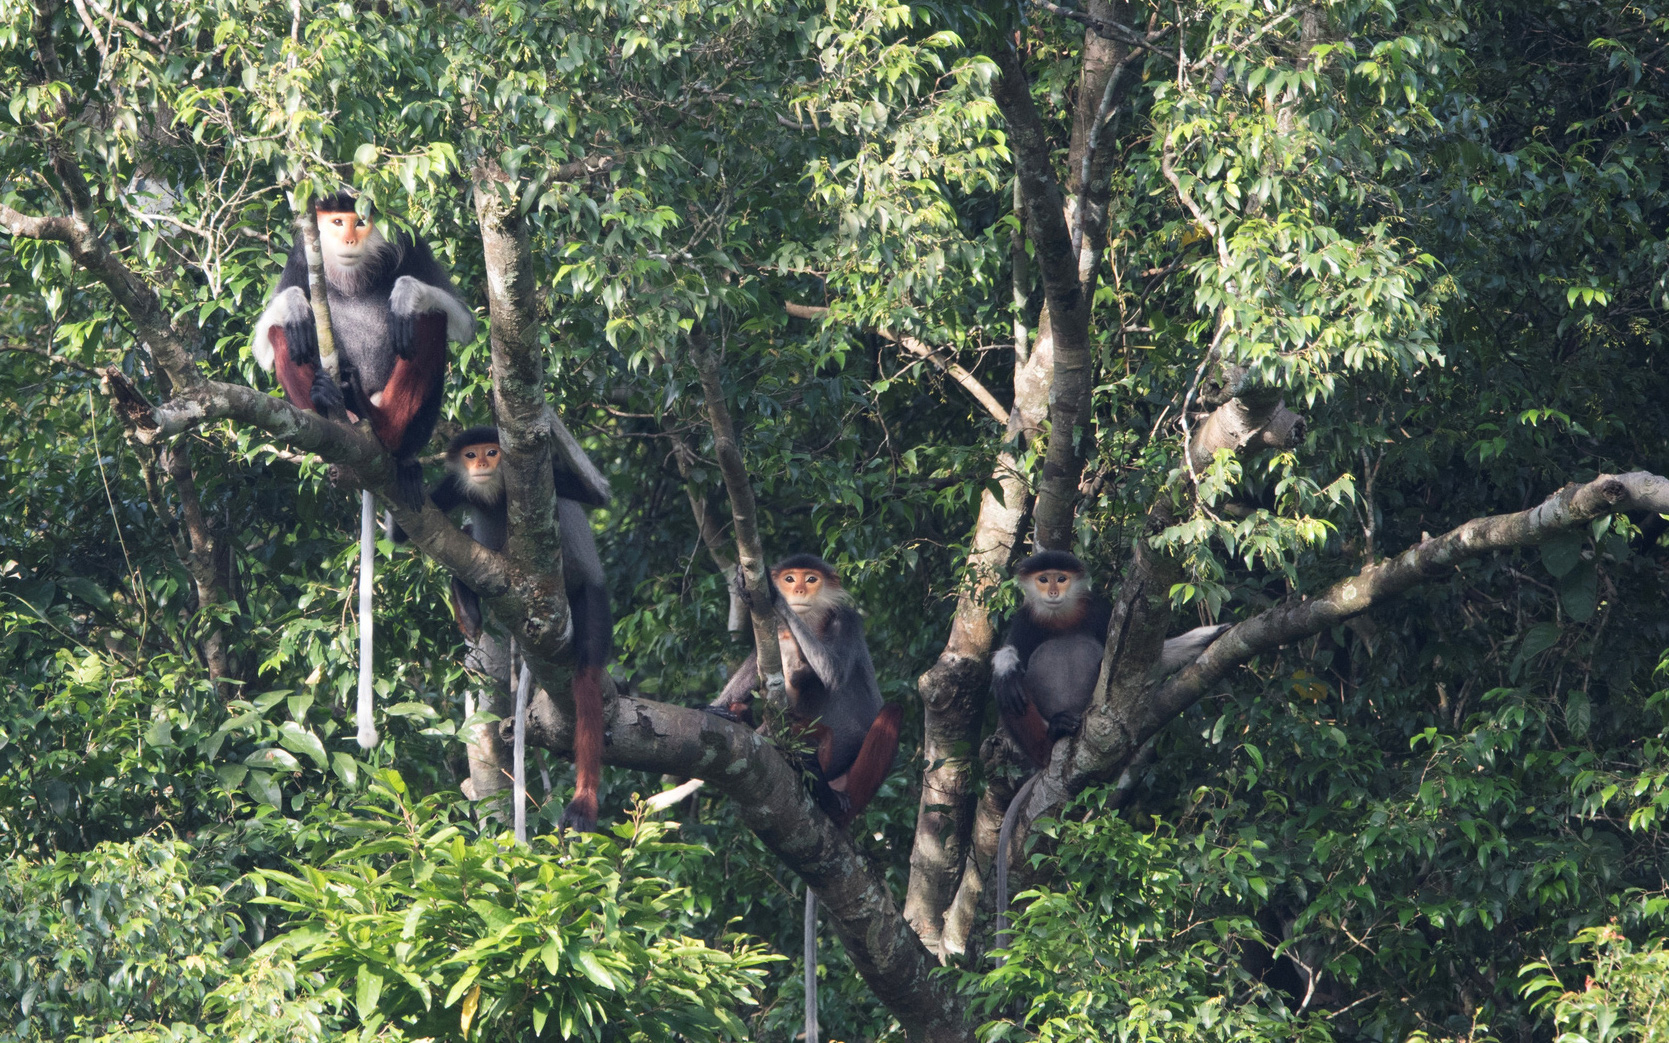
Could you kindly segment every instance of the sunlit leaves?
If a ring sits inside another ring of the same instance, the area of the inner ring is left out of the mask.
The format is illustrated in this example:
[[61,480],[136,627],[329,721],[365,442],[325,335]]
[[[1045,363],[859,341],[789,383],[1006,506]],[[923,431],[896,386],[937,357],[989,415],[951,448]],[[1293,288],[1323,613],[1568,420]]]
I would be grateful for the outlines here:
[[682,933],[684,893],[653,872],[656,859],[696,856],[696,849],[663,841],[667,826],[639,821],[621,829],[621,840],[592,836],[539,838],[531,849],[489,838],[469,842],[432,802],[408,806],[392,773],[382,774],[353,832],[359,840],[321,867],[263,874],[274,890],[269,901],[293,913],[292,931],[268,944],[352,997],[362,1023],[451,1039],[479,1038],[470,1030],[478,1021],[501,1032],[515,1024],[535,1038],[602,1039],[608,1029],[630,1025],[633,1035],[650,1041],[743,1039],[747,1030],[735,1008],[752,1005],[768,958],[758,946],[731,937],[729,949],[710,947]]

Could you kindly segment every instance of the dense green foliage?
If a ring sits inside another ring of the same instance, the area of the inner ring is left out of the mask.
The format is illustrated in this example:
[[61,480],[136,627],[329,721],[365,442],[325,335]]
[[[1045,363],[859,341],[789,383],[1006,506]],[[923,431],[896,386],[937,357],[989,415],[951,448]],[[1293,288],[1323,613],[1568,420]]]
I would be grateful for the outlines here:
[[[473,306],[487,300],[471,178],[496,162],[530,218],[553,402],[614,482],[615,500],[592,516],[610,575],[622,685],[654,699],[705,702],[747,649],[725,630],[725,581],[701,542],[689,495],[724,504],[686,337],[720,348],[770,553],[823,552],[862,605],[885,697],[911,707],[899,766],[862,822],[858,843],[902,895],[918,801],[919,676],[942,647],[976,509],[1004,440],[1002,425],[899,338],[920,338],[1009,400],[1016,312],[1035,338],[1041,294],[1033,271],[1014,304],[1010,140],[990,93],[994,55],[1017,31],[1062,178],[1084,28],[1039,6],[695,0],[302,5],[206,0],[29,5],[0,2],[0,201],[28,214],[61,213],[54,149],[80,164],[107,240],[155,288],[217,377],[267,387],[247,340],[290,237],[290,202],[344,178],[435,245]],[[158,455],[126,438],[92,367],[117,366],[156,401],[167,391],[113,298],[53,243],[0,238],[0,968],[0,1040],[407,1039],[791,1037],[799,1022],[796,962],[764,963],[750,941],[797,959],[802,888],[717,799],[693,805],[675,845],[627,809],[658,781],[614,768],[604,776],[604,822],[634,822],[615,837],[511,850],[457,805],[466,674],[439,567],[381,543],[376,668],[384,744],[366,753],[352,743],[356,507],[316,463],[224,422],[181,439],[230,578],[230,600],[196,612],[179,487]],[[1164,41],[1132,62],[1130,97],[1111,118],[1111,219],[1095,301],[1094,440],[1078,550],[1111,583],[1157,494],[1201,479],[1156,541],[1186,562],[1176,625],[1243,618],[1473,517],[1529,507],[1563,484],[1618,470],[1668,472],[1669,8],[1627,1],[1207,3],[1130,6],[1127,18]],[[964,975],[989,1039],[1649,1039],[1660,1033],[1669,773],[1669,547],[1662,518],[1617,516],[1530,550],[1472,563],[1336,630],[1255,662],[1167,730],[1129,805],[1091,790],[1038,839],[1038,876],[1003,968]],[[1305,439],[1291,450],[1187,461],[1180,449],[1213,343],[1306,415]],[[896,1038],[897,1027],[826,935],[822,1021],[837,1040]],[[443,429],[488,420],[486,338],[454,353]],[[234,691],[209,684],[200,643],[217,626],[230,636]],[[567,784],[555,757],[535,831],[552,828]],[[821,319],[789,318],[783,302],[829,307]]]

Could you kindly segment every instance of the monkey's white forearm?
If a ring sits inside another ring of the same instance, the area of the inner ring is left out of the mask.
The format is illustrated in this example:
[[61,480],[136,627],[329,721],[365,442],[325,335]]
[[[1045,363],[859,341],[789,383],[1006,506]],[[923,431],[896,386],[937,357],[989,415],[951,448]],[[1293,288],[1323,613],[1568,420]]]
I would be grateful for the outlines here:
[[475,318],[463,303],[448,291],[407,275],[397,279],[389,298],[390,310],[397,316],[406,317],[443,311],[447,317],[447,335],[451,341],[464,342],[474,337]]
[[311,320],[311,309],[305,291],[299,287],[292,287],[274,296],[256,323],[251,345],[252,352],[257,362],[265,371],[272,372],[275,366],[275,350],[269,335],[271,328]]

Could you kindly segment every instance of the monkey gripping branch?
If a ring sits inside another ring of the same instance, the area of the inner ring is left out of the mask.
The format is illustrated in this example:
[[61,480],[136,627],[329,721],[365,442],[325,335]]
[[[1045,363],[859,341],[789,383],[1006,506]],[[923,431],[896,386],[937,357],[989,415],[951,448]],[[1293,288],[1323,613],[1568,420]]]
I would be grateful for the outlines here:
[[[106,372],[112,392],[144,441],[159,442],[207,420],[229,419],[351,471],[353,479],[380,494],[415,542],[475,590],[522,644],[542,690],[529,712],[528,741],[562,752],[572,745],[573,713],[560,697],[569,624],[550,464],[563,432],[544,399],[544,355],[538,344],[529,241],[504,174],[489,170],[478,179],[475,208],[489,272],[492,366],[514,536],[501,554],[488,551],[453,526],[432,505],[410,511],[395,500],[394,464],[369,429],[344,426],[247,387],[204,378],[194,333],[170,318],[152,288],[124,264],[95,229],[92,204],[73,166],[64,166],[63,215],[37,216],[0,206],[0,222],[13,236],[62,242],[78,265],[102,283],[128,317],[167,381],[169,395],[150,411],[114,368]],[[1637,471],[1569,486],[1528,511],[1477,519],[1362,570],[1317,596],[1291,599],[1243,621],[1155,692],[1145,679],[1168,624],[1167,579],[1175,567],[1140,543],[1115,601],[1100,684],[1080,734],[1061,743],[1023,810],[1021,829],[1088,785],[1116,777],[1153,735],[1249,658],[1326,629],[1482,554],[1533,544],[1604,514],[1626,511],[1669,513],[1669,479]],[[604,762],[643,771],[703,778],[734,801],[743,820],[781,861],[810,884],[861,973],[914,1040],[971,1040],[967,1010],[881,880],[799,783],[799,772],[766,740],[743,727],[695,709],[618,695],[605,684],[605,720],[612,725]]]

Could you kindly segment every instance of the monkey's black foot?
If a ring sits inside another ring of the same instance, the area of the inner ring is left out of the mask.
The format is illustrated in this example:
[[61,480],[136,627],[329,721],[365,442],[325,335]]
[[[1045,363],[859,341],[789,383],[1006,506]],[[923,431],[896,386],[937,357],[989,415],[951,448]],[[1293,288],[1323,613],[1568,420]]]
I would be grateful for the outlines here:
[[826,814],[839,825],[844,825],[850,818],[852,813],[851,802],[847,794],[837,790],[820,781],[814,785],[814,796]]
[[310,391],[313,408],[323,416],[340,416],[344,409],[344,398],[340,387],[336,380],[322,370],[315,375]]
[[1048,739],[1052,743],[1063,737],[1075,735],[1079,732],[1082,724],[1082,714],[1069,711],[1064,711],[1054,715],[1049,722],[1047,733]]
[[744,715],[721,705],[710,704],[701,708],[706,712],[736,723],[746,724],[750,723]]
[[597,832],[597,808],[595,798],[587,802],[577,797],[566,807],[560,822],[560,828],[564,831],[588,832]]
[[397,496],[402,505],[411,510],[421,510],[424,502],[423,475],[421,463],[414,459],[407,458],[396,461],[396,474]]

